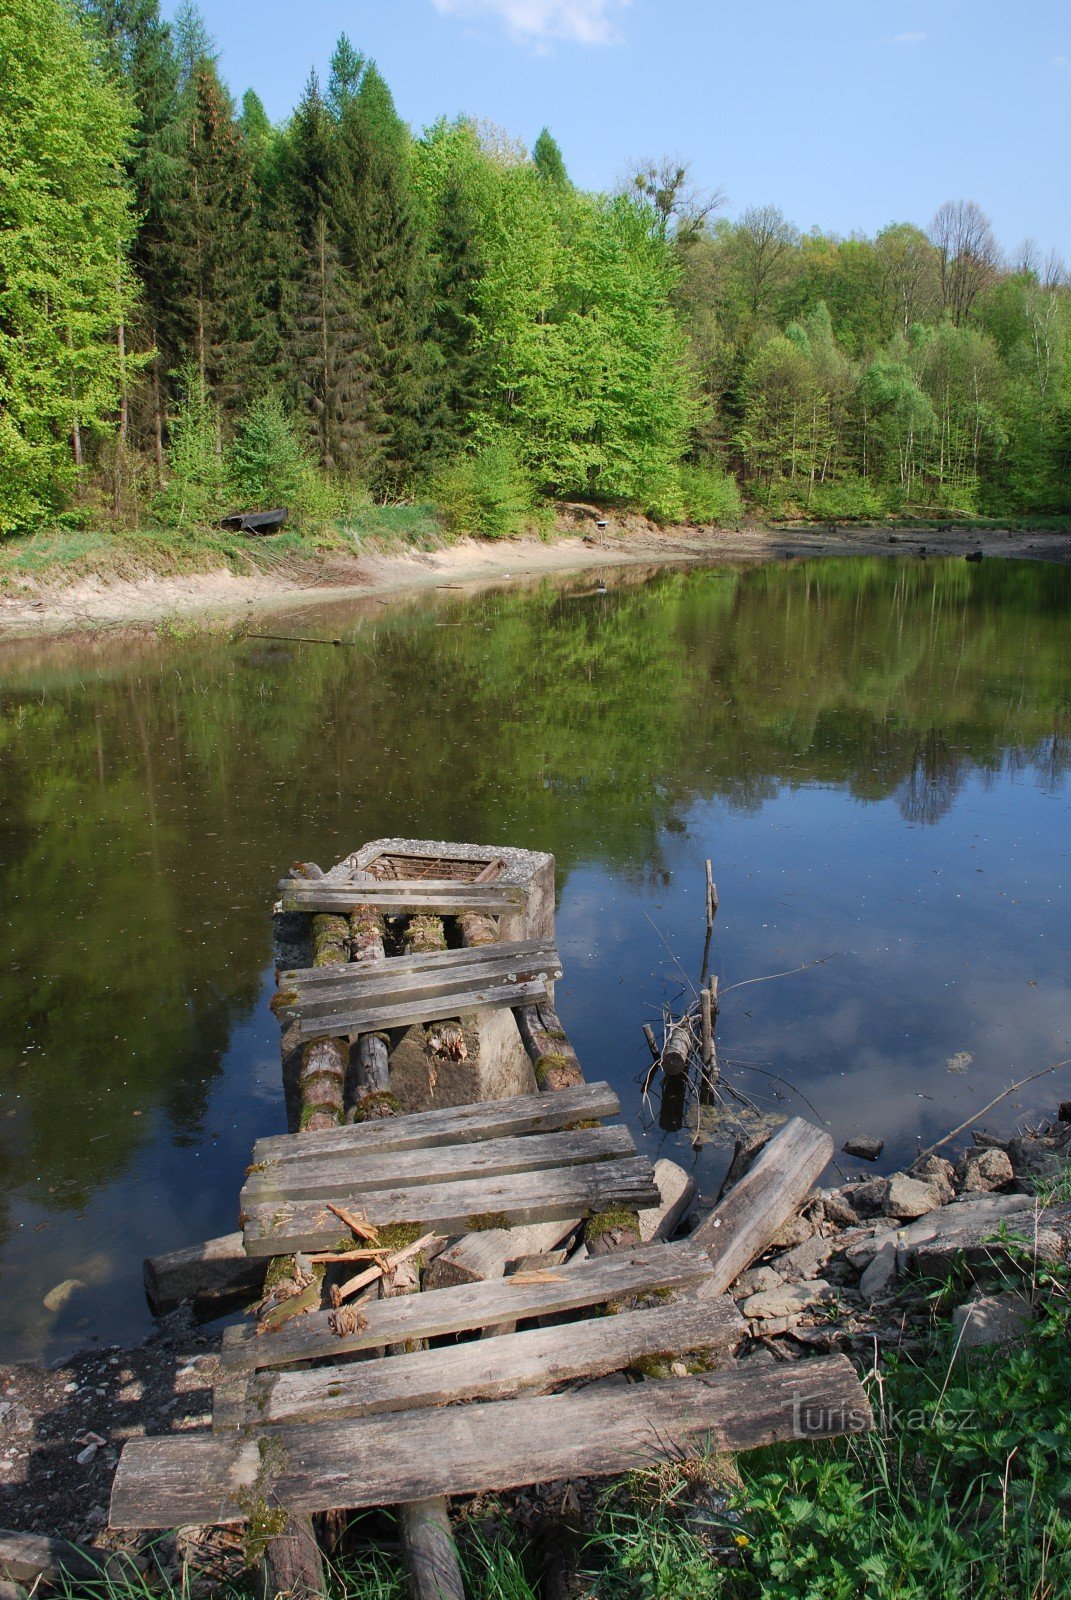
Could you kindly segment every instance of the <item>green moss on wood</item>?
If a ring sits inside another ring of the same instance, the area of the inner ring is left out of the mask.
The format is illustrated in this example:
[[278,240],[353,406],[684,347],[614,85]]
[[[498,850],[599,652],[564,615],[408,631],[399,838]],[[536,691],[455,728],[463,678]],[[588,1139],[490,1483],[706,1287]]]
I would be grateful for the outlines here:
[[275,1015],[281,1011],[297,1005],[299,1000],[299,996],[296,990],[290,989],[288,990],[279,990],[273,997],[270,1003],[270,1008]]
[[570,1068],[572,1064],[564,1055],[551,1052],[540,1057],[534,1064],[534,1071],[537,1082],[541,1088],[545,1086],[551,1072]]
[[614,1205],[589,1217],[586,1224],[585,1237],[588,1243],[608,1233],[618,1231],[639,1234],[640,1225],[638,1212],[621,1205]]
[[397,1097],[389,1090],[378,1090],[364,1096],[355,1107],[354,1122],[359,1123],[402,1114],[402,1106]]
[[418,1240],[425,1230],[419,1223],[402,1223],[385,1224],[377,1229],[376,1247],[392,1252],[404,1249]]
[[441,951],[448,947],[441,917],[430,915],[415,915],[409,918],[405,934],[405,945],[408,951],[415,954],[419,953]]
[[466,1225],[468,1230],[474,1232],[507,1229],[511,1226],[511,1221],[507,1213],[501,1212],[488,1212],[469,1216]]

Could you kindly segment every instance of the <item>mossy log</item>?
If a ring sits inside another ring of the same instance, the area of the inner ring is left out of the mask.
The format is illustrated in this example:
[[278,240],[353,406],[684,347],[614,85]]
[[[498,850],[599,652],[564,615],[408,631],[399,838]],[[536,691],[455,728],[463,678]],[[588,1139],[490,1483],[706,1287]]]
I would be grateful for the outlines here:
[[403,937],[403,944],[406,955],[447,950],[447,943],[442,917],[433,915],[418,915],[409,916]]
[[350,957],[350,925],[347,917],[325,913],[312,916],[313,967],[318,967],[349,962]]
[[385,958],[384,938],[385,922],[381,913],[373,907],[359,906],[354,909],[349,919],[349,934],[352,959],[357,962],[380,960]]
[[456,918],[463,946],[475,948],[499,943],[499,929],[497,921],[492,917],[481,912],[460,912]]
[[338,1124],[343,1120],[345,1083],[349,1060],[349,1050],[345,1039],[332,1039],[313,1040],[303,1051],[299,1075],[301,1106],[301,1126],[303,1130],[324,1128]]
[[546,1001],[539,1004],[516,1009],[515,1014],[522,1041],[531,1060],[539,1088],[554,1091],[583,1084],[584,1080],[582,1069],[553,1005]]

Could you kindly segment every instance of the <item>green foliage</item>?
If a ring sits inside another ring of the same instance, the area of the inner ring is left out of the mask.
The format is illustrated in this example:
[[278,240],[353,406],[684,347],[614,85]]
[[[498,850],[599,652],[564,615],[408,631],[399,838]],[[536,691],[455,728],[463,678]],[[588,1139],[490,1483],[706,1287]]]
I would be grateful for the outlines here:
[[522,532],[533,511],[533,491],[530,476],[520,464],[509,440],[500,436],[462,454],[439,473],[432,485],[432,492],[445,526],[454,534],[490,538],[510,537]]
[[684,515],[688,520],[699,524],[722,525],[737,525],[743,514],[742,498],[736,480],[716,464],[708,462],[698,466],[685,465],[680,468],[680,481]]
[[217,523],[228,507],[228,476],[222,447],[219,413],[200,385],[196,371],[191,368],[185,374],[185,399],[171,425],[167,481],[154,502],[154,515],[165,525],[184,531]]
[[88,45],[62,0],[11,0],[0,13],[0,147],[5,152],[0,167],[0,534],[32,525],[61,502],[74,470],[73,441],[80,450],[88,438],[109,426],[119,400],[124,374],[115,331],[133,309],[134,296],[127,255],[133,228],[130,194],[122,174],[130,135],[129,114],[121,96],[94,63]]
[[239,425],[229,455],[229,479],[234,495],[244,505],[263,508],[286,506],[301,512],[315,492],[314,468],[302,448],[294,427],[277,396],[268,395],[255,402]]

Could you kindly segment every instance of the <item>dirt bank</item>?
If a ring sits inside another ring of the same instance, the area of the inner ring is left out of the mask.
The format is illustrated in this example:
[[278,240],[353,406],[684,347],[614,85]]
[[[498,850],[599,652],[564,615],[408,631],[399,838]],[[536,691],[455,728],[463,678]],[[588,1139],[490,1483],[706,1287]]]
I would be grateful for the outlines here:
[[296,557],[271,568],[240,573],[224,566],[206,571],[164,574],[149,570],[122,577],[52,568],[42,575],[12,576],[0,594],[0,639],[61,634],[119,626],[155,626],[173,619],[227,618],[324,602],[401,594],[439,587],[473,587],[554,573],[656,563],[743,563],[782,558],[858,554],[954,556],[980,550],[988,557],[1014,557],[1067,563],[1071,558],[1071,535],[1066,533],[934,528],[845,527],[708,529],[684,526],[662,529],[640,517],[610,518],[603,530],[584,516],[563,517],[554,540],[523,539],[494,543],[465,539],[433,551],[365,551],[351,556],[335,553],[320,558]]

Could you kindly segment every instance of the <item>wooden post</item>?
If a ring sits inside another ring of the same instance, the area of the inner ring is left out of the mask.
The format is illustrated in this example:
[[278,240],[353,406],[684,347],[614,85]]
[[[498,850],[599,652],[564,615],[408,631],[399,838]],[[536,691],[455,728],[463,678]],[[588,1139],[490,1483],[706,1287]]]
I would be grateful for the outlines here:
[[417,1600],[465,1600],[464,1587],[449,1517],[448,1503],[443,1496],[402,1505],[398,1510],[401,1547],[412,1591]]

